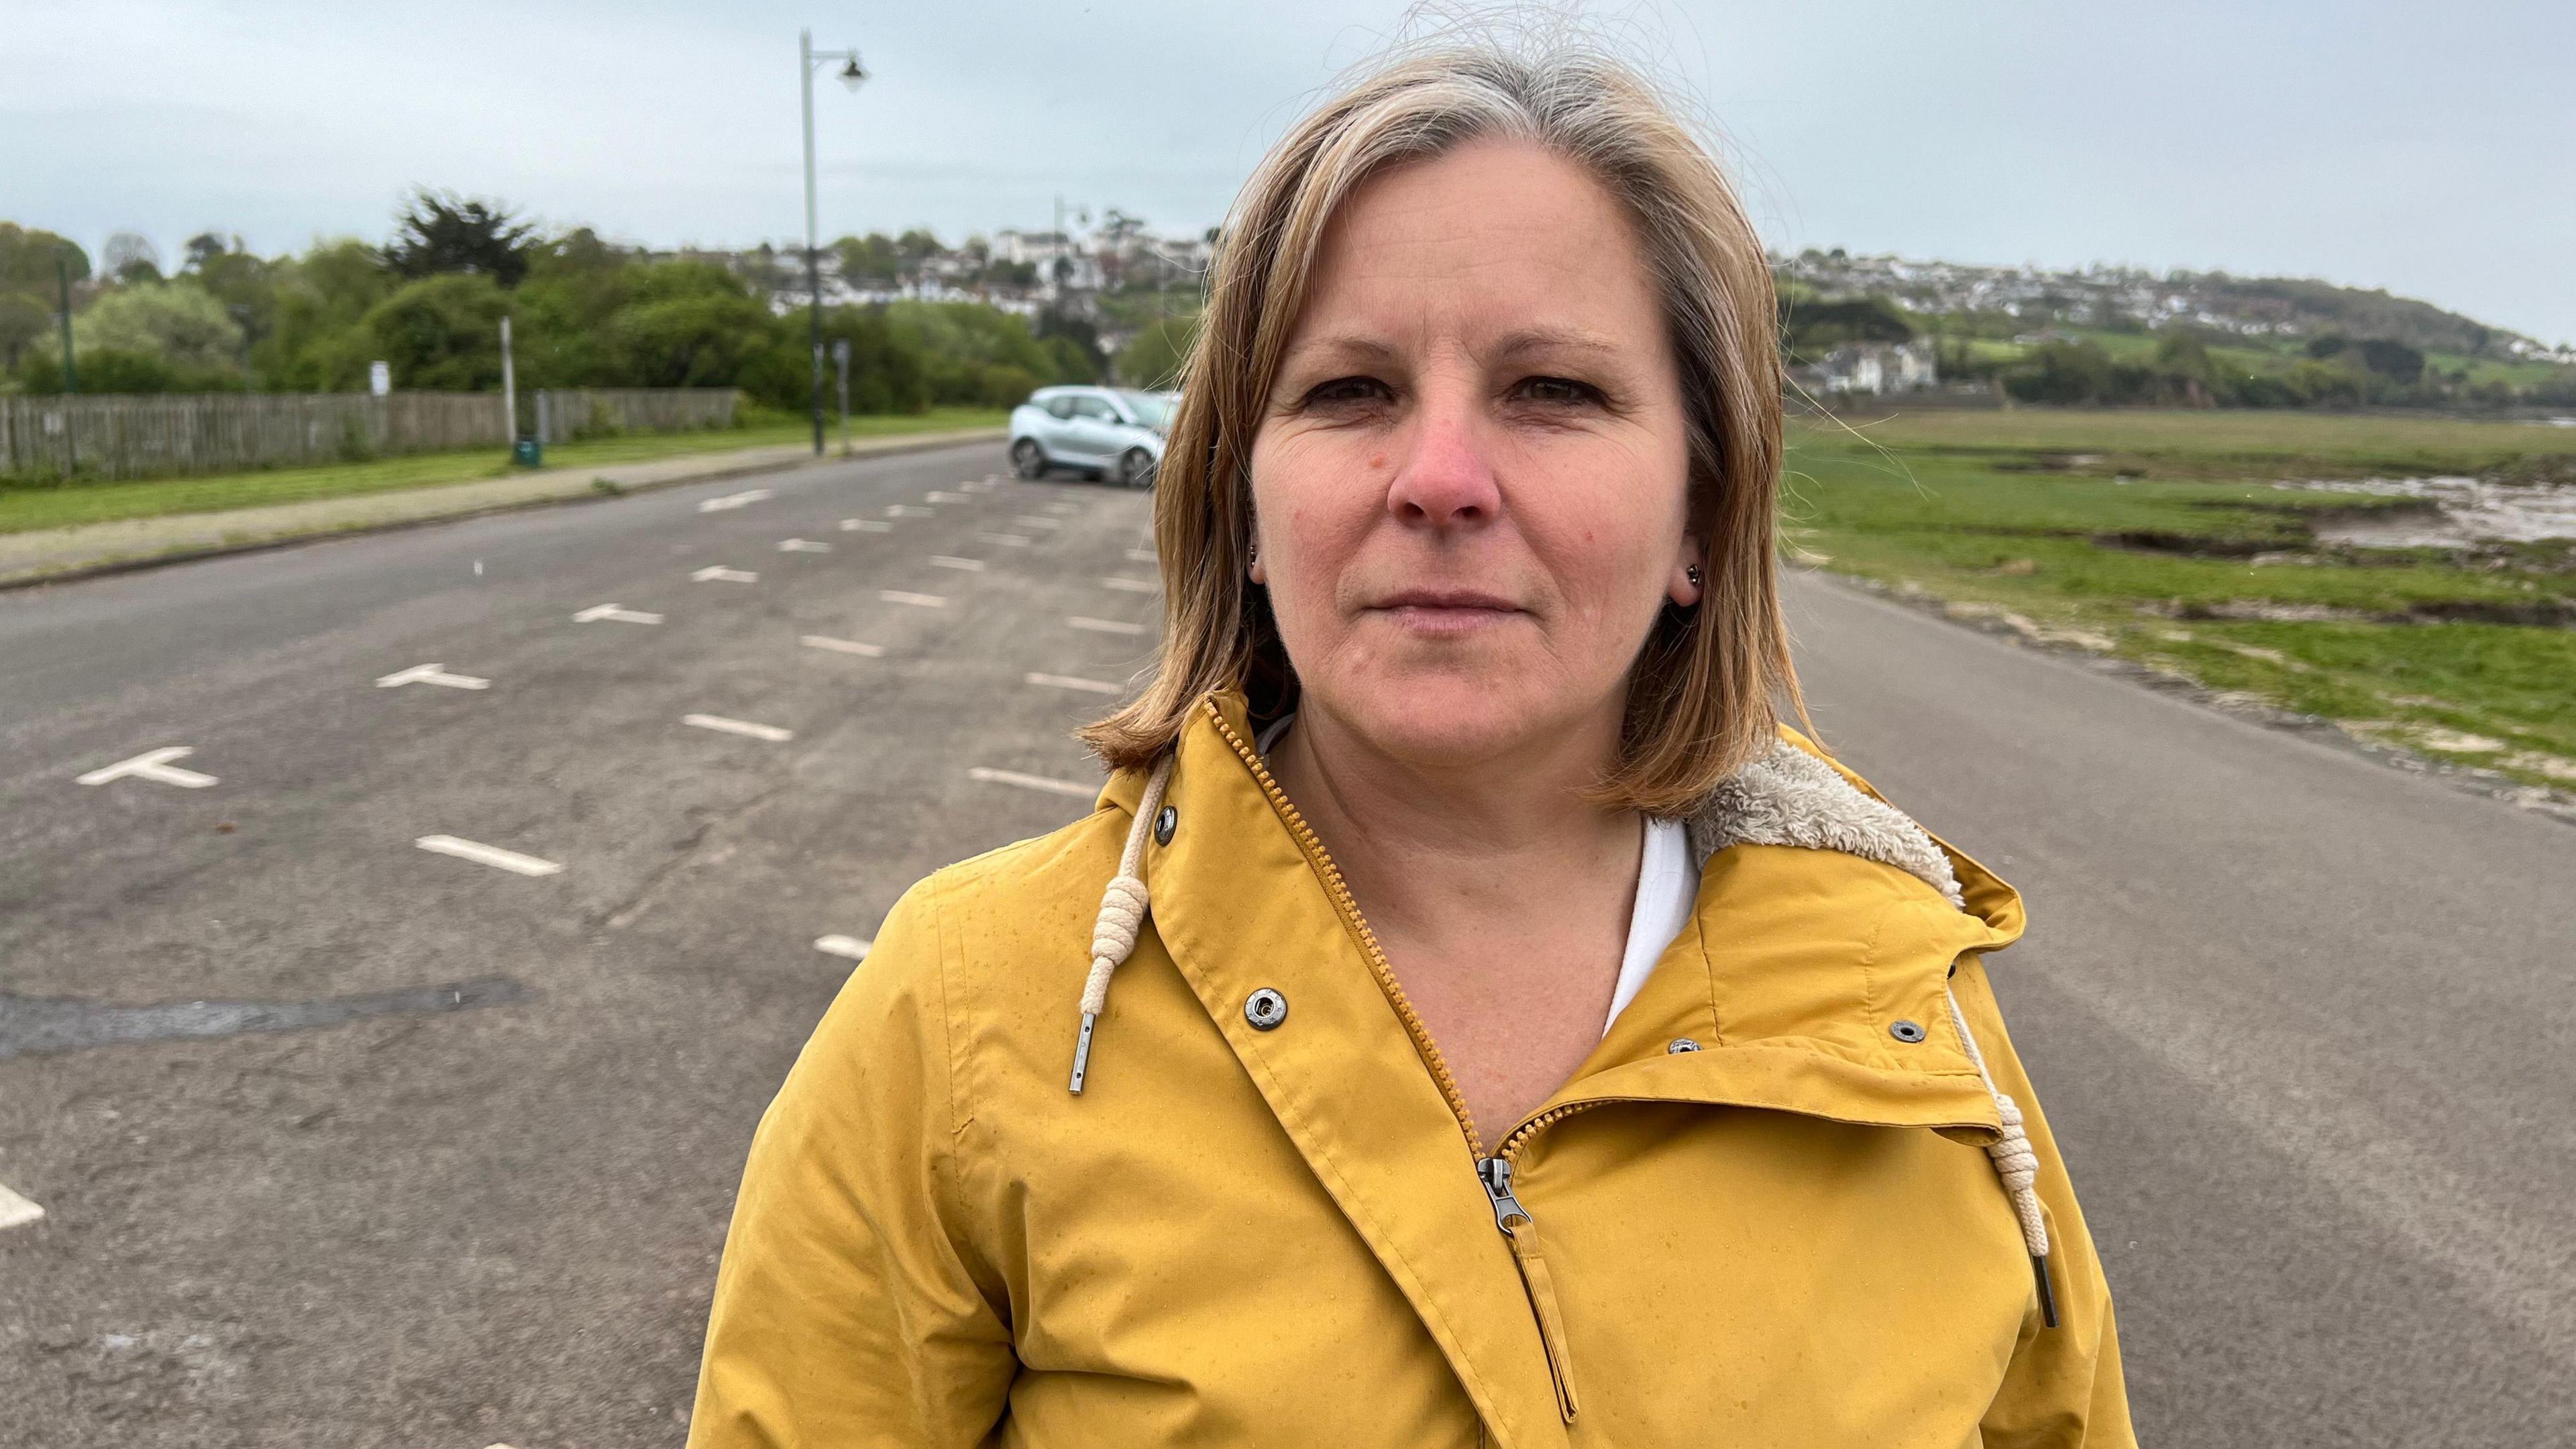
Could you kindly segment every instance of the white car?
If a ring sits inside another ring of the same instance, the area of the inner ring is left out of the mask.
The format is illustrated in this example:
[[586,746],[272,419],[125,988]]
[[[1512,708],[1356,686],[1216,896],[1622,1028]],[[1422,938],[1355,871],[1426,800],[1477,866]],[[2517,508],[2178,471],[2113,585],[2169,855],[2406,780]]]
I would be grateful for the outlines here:
[[1059,386],[1037,389],[1010,417],[1010,454],[1015,473],[1023,479],[1038,479],[1053,467],[1077,468],[1093,478],[1114,478],[1126,487],[1150,487],[1164,452],[1165,435],[1177,406],[1178,394],[1089,386]]

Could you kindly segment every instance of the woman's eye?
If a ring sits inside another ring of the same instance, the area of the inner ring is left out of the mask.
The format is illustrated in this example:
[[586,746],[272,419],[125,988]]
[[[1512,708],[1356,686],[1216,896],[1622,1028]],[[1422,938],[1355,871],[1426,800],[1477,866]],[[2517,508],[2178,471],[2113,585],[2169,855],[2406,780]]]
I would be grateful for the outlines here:
[[1333,407],[1375,401],[1387,395],[1386,386],[1372,378],[1355,376],[1329,380],[1309,390],[1304,399],[1307,406]]
[[1516,395],[1527,400],[1548,403],[1588,403],[1600,400],[1600,392],[1588,384],[1567,378],[1542,376],[1523,380],[1515,389]]

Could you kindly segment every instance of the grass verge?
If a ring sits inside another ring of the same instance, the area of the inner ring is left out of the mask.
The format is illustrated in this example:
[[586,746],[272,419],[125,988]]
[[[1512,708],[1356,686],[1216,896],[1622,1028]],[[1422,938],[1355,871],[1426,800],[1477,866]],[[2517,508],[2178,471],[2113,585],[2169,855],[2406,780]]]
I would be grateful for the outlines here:
[[[202,513],[500,478],[516,471],[505,451],[485,450],[415,455],[355,463],[128,482],[0,486],[0,534],[168,515]],[[810,423],[799,420],[701,432],[622,436],[551,446],[545,456],[547,469],[597,467],[803,441],[810,437]],[[853,440],[931,431],[1002,426],[1008,415],[996,409],[936,409],[921,415],[851,418]]]
[[2229,695],[2334,721],[2349,733],[2529,785],[2576,791],[2576,548],[2567,541],[2392,550],[2319,544],[2315,526],[2362,511],[2428,507],[2418,500],[2318,492],[2285,485],[2289,479],[2363,475],[2551,475],[2576,453],[2571,430],[2452,420],[2295,415],[2022,410],[1902,415],[1854,431],[1817,419],[1794,423],[1782,511],[1788,556],[1938,603],[1953,616],[2006,626],[2034,641],[2110,654]]

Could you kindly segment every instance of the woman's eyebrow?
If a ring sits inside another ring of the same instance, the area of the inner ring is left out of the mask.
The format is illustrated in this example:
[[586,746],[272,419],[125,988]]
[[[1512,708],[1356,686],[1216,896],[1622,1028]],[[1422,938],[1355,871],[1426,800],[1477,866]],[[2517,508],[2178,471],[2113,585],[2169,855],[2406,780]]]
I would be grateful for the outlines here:
[[1573,327],[1542,326],[1515,330],[1505,335],[1494,347],[1491,355],[1496,362],[1507,362],[1538,353],[1583,355],[1606,361],[1615,359],[1627,351],[1618,342],[1604,335]]
[[1339,333],[1321,335],[1299,340],[1291,346],[1282,361],[1290,365],[1319,363],[1372,365],[1386,362],[1395,356],[1395,349],[1387,343],[1362,334]]

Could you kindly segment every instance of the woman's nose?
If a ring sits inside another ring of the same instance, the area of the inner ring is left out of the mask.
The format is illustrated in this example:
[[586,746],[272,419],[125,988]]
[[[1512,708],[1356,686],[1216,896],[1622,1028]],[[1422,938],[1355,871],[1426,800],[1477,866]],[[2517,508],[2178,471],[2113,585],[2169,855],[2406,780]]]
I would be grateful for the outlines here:
[[1444,528],[1490,521],[1499,512],[1499,489],[1490,459],[1490,444],[1475,406],[1469,399],[1426,397],[1419,403],[1388,488],[1387,509],[1403,522]]

